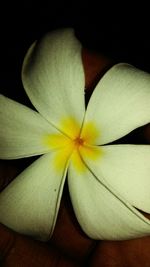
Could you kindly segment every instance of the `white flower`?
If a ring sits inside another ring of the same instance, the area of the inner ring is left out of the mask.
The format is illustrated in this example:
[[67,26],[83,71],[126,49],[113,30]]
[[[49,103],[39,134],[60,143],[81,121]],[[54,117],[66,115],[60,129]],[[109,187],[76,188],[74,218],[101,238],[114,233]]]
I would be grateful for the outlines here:
[[32,110],[20,104],[1,95],[0,100],[0,158],[5,159],[13,159],[38,155],[42,155],[13,181],[0,195],[0,222],[21,233],[32,235],[40,239],[46,240],[52,235],[55,225],[59,208],[65,180],[68,172],[68,184],[71,199],[76,216],[82,228],[93,239],[127,239],[150,234],[150,221],[143,216],[137,209],[150,213],[150,145],[109,145],[109,143],[125,135],[134,129],[150,122],[150,75],[127,64],[118,64],[112,67],[102,78],[97,85],[85,110],[84,92],[85,80],[81,54],[81,45],[75,37],[72,29],[61,29],[48,34],[39,42],[34,43],[26,55],[23,66],[22,77],[25,90],[38,112]]

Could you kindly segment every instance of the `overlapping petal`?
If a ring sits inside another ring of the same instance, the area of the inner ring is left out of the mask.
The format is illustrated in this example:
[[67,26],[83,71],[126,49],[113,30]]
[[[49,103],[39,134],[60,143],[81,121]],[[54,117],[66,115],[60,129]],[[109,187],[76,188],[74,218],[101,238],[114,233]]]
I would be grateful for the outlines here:
[[60,118],[64,119],[69,118],[76,120],[81,125],[84,116],[85,108],[84,92],[85,80],[81,55],[81,45],[75,36],[73,29],[62,29],[49,33],[40,41],[32,45],[25,58],[22,71],[22,76],[23,84],[28,95],[33,104],[36,108],[47,120],[55,125],[63,131],[66,131],[60,123]]
[[139,209],[144,211],[150,213],[150,146],[146,145],[117,145],[115,146],[107,146],[103,147],[104,153],[100,163],[100,168],[104,176],[107,177],[107,181],[132,205]]
[[0,195],[0,222],[6,225],[16,231],[24,234],[31,235],[38,239],[46,240],[50,237],[53,231],[55,224],[59,208],[63,187],[66,175],[67,159],[63,161],[63,164],[59,170],[60,171],[56,170],[54,162],[55,160],[56,152],[52,152],[42,156],[31,165],[17,177],[14,181],[9,184],[6,188]]
[[129,239],[146,235],[149,235],[150,231],[150,221],[146,218],[121,197],[105,183],[101,182],[101,180],[104,181],[102,176],[97,177],[92,171],[87,168],[85,173],[77,172],[73,165],[70,165],[69,168],[68,183],[69,181],[69,189],[74,210],[78,220],[83,230],[92,238],[97,239],[120,240]]
[[130,65],[121,63],[112,67],[102,78],[97,85],[90,100],[87,108],[85,121],[94,123],[100,132],[100,135],[95,142],[95,144],[105,144],[115,140],[127,134],[136,128],[146,124],[150,121],[150,74],[144,72]]
[[101,154],[99,161],[94,161],[87,157],[82,149],[82,156],[89,167],[93,170],[97,177],[104,178],[103,182],[106,181],[120,195],[133,206],[146,212],[150,213],[150,146],[146,145],[108,145],[97,148]]
[[51,148],[45,144],[44,140],[44,136],[51,134],[56,134],[59,132],[55,128],[48,123],[41,115],[25,106],[14,101],[4,96],[0,95],[0,125],[1,123],[0,132],[0,158],[6,159],[26,157],[43,154],[43,153],[47,153]]

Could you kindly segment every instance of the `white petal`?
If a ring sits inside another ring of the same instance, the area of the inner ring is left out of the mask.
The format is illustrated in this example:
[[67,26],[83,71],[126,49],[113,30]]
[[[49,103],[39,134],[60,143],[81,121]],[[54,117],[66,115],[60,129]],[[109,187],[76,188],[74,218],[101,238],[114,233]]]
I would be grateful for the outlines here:
[[98,148],[102,151],[102,156],[98,163],[96,161],[92,161],[88,159],[86,159],[87,164],[92,168],[98,177],[102,174],[110,185],[125,199],[133,206],[146,212],[150,213],[150,145],[109,145]]
[[92,171],[87,170],[84,174],[82,173],[76,172],[72,165],[71,167],[70,165],[68,179],[69,177],[69,189],[75,213],[80,224],[82,228],[89,237],[96,239],[119,240],[130,239],[148,235],[150,234],[150,221],[140,214],[137,210],[127,203],[109,187],[105,184],[99,181],[102,177],[96,177]]
[[113,141],[127,134],[136,128],[146,124],[150,121],[150,74],[137,69],[130,65],[121,63],[112,67],[102,78],[96,87],[91,98],[87,109],[85,121],[94,123],[98,129],[100,134],[95,143],[96,144],[105,144],[109,142]]
[[14,101],[1,95],[0,96],[0,158],[5,159],[18,158],[30,156],[37,155],[45,153],[49,151],[49,147],[45,144],[43,140],[46,135],[54,133],[58,133],[58,131],[47,122],[41,115],[25,106]]
[[28,95],[33,104],[40,113],[49,121],[60,128],[60,120],[68,118],[68,116],[76,120],[81,123],[85,112],[84,95],[84,87],[85,81],[81,53],[81,45],[75,37],[72,29],[60,29],[47,34],[42,40],[32,45],[26,55],[23,66],[22,75],[23,84]]
[[58,172],[54,167],[53,161],[56,153],[48,153],[37,160],[24,171],[12,182],[7,186],[5,190],[0,193],[0,222],[4,224],[14,230],[20,233],[33,236],[38,239],[44,240],[49,238],[52,233],[54,229],[55,224],[59,208],[62,192],[66,174],[66,163],[64,160],[64,165],[62,169]]

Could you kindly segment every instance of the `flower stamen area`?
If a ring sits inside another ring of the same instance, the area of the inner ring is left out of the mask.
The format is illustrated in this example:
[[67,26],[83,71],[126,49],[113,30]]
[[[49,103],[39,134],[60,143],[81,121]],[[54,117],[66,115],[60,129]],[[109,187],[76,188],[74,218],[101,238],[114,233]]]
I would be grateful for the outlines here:
[[78,137],[75,139],[74,140],[75,147],[76,146],[78,147],[84,145],[84,140],[82,138]]
[[57,170],[62,170],[65,166],[69,159],[70,160],[75,168],[77,170],[81,172],[85,171],[86,168],[83,159],[89,158],[88,159],[96,160],[101,155],[100,150],[96,144],[95,146],[95,142],[98,135],[99,137],[99,133],[96,127],[93,123],[89,122],[82,126],[82,130],[80,124],[78,123],[73,119],[69,118],[64,120],[60,124],[60,126],[61,132],[56,134],[51,134],[47,135],[44,142],[51,149],[55,150],[54,164]]

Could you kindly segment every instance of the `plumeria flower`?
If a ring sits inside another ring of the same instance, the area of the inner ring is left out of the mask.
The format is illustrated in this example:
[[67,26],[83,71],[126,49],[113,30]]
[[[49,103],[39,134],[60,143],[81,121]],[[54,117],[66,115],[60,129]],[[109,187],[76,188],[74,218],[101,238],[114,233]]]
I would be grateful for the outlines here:
[[150,121],[150,75],[126,63],[119,63],[110,68],[100,80],[95,89],[86,108],[84,91],[85,81],[81,52],[82,47],[79,41],[75,36],[73,29],[68,28],[54,31],[43,37],[40,41],[33,44],[28,51],[23,64],[22,79],[26,93],[37,111],[35,111],[4,96],[0,96],[0,158],[5,159],[14,159],[42,155],[36,160],[0,193],[0,222],[21,233],[33,236],[38,239],[45,240],[49,239],[53,232],[57,218],[64,185],[67,176],[68,187],[73,207],[79,223],[86,234],[90,237],[96,239],[127,239],[144,236],[150,234],[150,222],[139,210],[150,213],[150,145],[109,144],[124,136],[136,128],[146,124]]

